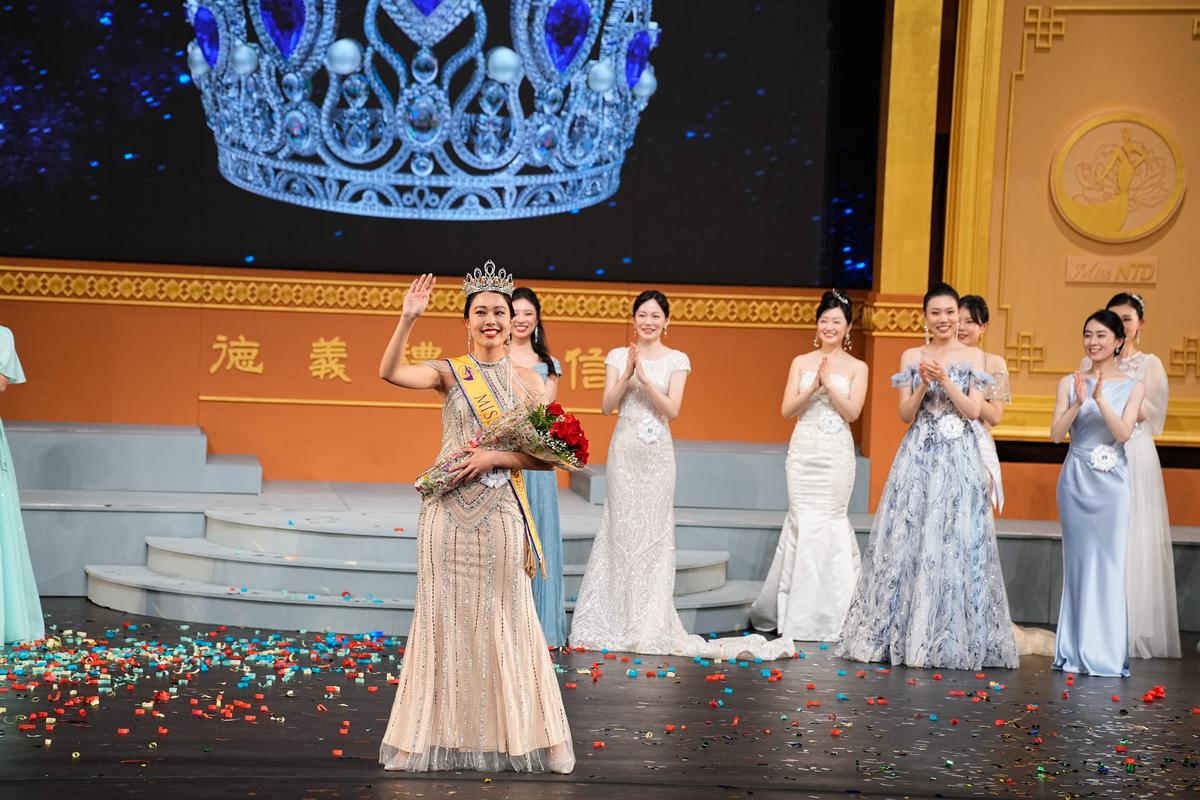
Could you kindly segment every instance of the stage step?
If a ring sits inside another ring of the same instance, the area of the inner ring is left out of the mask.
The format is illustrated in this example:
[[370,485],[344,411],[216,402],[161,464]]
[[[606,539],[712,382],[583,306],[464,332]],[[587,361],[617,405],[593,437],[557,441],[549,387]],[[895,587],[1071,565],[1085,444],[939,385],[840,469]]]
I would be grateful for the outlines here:
[[[677,507],[787,511],[787,499],[785,463],[787,444],[676,440],[674,444],[676,461],[676,487],[674,503]],[[603,504],[606,490],[606,469],[604,465],[592,465],[570,475],[571,489],[595,505]],[[866,512],[868,507],[870,460],[861,456],[857,458],[855,482],[849,506],[852,512]]]
[[[226,586],[240,591],[241,587],[260,589],[285,590],[291,593],[340,595],[347,591],[356,596],[413,597],[416,591],[416,563],[353,559],[326,558],[249,550],[242,547],[227,547],[208,539],[165,537],[149,537],[146,541],[148,548],[147,566],[151,571],[167,577]],[[726,580],[725,566],[729,559],[729,553],[709,551],[676,551],[675,595],[683,595],[721,588]],[[577,596],[585,564],[565,564],[564,569],[564,589],[567,597]]]
[[[380,631],[388,635],[407,635],[412,619],[412,600],[373,596],[344,597],[333,593],[308,593],[235,587],[166,576],[140,566],[87,566],[88,598],[99,605],[126,612],[196,623],[290,630],[308,630],[350,632]],[[678,597],[675,602],[684,626],[689,632],[701,634],[746,628],[750,606],[759,591],[758,581],[730,581],[720,588]],[[575,603],[567,602],[568,623]]]
[[20,489],[170,492],[198,492],[256,494],[262,490],[261,464],[253,456],[208,454],[207,437],[199,427],[12,421],[6,427]]

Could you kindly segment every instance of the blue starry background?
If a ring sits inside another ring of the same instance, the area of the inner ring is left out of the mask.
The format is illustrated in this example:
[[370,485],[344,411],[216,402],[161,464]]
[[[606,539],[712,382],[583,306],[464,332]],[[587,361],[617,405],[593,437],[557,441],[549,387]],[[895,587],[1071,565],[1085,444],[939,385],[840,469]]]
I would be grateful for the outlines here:
[[540,219],[468,223],[371,219],[314,211],[258,197],[227,184],[217,171],[215,148],[186,65],[186,45],[194,36],[180,1],[0,2],[0,254],[8,256],[299,269],[455,273],[491,257],[522,277],[679,283],[870,287],[872,270],[874,199],[883,0],[659,1],[653,10],[664,34],[650,58],[660,81],[624,166],[621,190],[605,205]]

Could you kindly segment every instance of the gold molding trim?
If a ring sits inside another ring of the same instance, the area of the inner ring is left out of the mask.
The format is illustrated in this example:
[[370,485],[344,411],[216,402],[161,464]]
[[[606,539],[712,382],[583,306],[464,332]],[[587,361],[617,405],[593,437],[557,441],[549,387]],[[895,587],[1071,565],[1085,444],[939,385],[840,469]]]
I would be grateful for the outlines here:
[[[144,271],[120,269],[30,266],[0,262],[0,300],[267,311],[392,316],[399,315],[407,282],[349,280]],[[765,329],[791,329],[814,326],[819,296],[672,292],[672,324],[681,326]],[[628,324],[630,303],[637,293],[629,290],[535,287],[541,298],[546,321]],[[456,318],[461,315],[462,294],[457,287],[434,289],[427,316]]]
[[1034,47],[1038,50],[1049,50],[1053,46],[1054,40],[1064,38],[1066,31],[1066,19],[1057,16],[1058,10],[1054,5],[1050,7],[1048,15],[1043,18],[1043,8],[1039,5],[1027,5],[1024,10],[1025,37],[1034,39]]
[[[201,402],[238,404],[305,406],[322,406],[399,409],[424,409],[439,410],[443,408],[443,403],[423,402],[349,400],[306,398],[260,397],[207,395],[198,395],[197,400]],[[603,413],[600,408],[581,408],[571,407],[571,412],[577,414],[592,414],[599,415]]]
[[923,309],[921,303],[886,302],[868,300],[861,308],[861,325],[864,331],[875,337],[884,338],[896,337],[905,338],[923,338]]
[[1046,358],[1046,346],[1037,343],[1036,332],[1026,331],[1020,331],[1017,336],[1015,344],[1005,345],[1005,360],[1010,373],[1017,374],[1025,373],[1032,374],[1043,374],[1055,371],[1043,368]]
[[[1049,433],[1055,405],[1055,397],[1038,395],[1016,395],[1010,404],[1006,405],[1001,424],[991,431],[997,440],[1038,441],[1049,441]],[[1200,400],[1171,400],[1163,434],[1154,438],[1157,443],[1167,445],[1190,446],[1200,446]]]

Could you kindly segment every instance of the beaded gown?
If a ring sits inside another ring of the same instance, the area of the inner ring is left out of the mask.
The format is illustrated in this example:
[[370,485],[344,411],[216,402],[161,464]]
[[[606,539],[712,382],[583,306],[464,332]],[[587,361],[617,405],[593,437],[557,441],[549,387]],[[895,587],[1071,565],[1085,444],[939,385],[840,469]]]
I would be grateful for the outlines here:
[[[674,526],[675,455],[668,420],[657,410],[635,373],[619,408],[619,415],[610,444],[606,469],[606,499],[601,522],[588,560],[571,627],[570,644],[596,650],[733,659],[745,652],[766,660],[792,656],[795,648],[789,639],[768,640],[760,635],[711,639],[687,633],[674,606],[675,553]],[[640,359],[644,373],[665,393],[675,372],[691,372],[687,354],[673,350],[656,359]],[[624,347],[608,352],[605,363],[619,373],[625,371],[629,349]]]
[[[786,638],[799,641],[837,641],[861,569],[859,549],[848,515],[848,505],[854,484],[856,463],[853,438],[848,424],[832,404],[827,389],[819,388],[797,419],[787,453],[786,466],[789,506],[774,558],[761,591],[751,608],[751,622],[757,630],[778,631]],[[838,372],[830,375],[836,391],[848,396],[852,379]],[[802,388],[810,387],[817,378],[817,372],[804,371],[800,378]]]
[[[380,750],[380,762],[392,770],[570,771],[576,761],[556,675],[534,606],[525,564],[525,534],[521,511],[508,482],[493,489],[478,480],[423,500],[417,532],[417,588],[413,619],[393,707]],[[446,393],[442,418],[442,447],[435,461],[440,462],[465,446],[478,429],[468,401],[457,384]],[[479,365],[501,405],[509,410],[517,400],[507,358]],[[428,362],[442,373],[450,372],[446,362]]]
[[[1129,655],[1127,638],[1126,553],[1129,528],[1130,489],[1126,454],[1109,429],[1092,395],[1096,379],[1087,377],[1088,394],[1071,425],[1069,452],[1061,470],[1057,490],[1058,511],[1062,527],[1063,583],[1053,668],[1099,676],[1127,677]],[[1122,414],[1136,380],[1105,380],[1102,391],[1111,408]],[[1069,399],[1074,403],[1074,386],[1070,387]]]
[[[0,643],[37,640],[44,637],[44,624],[38,589],[34,576],[24,529],[19,496],[10,448],[2,423],[0,423]],[[14,337],[10,329],[0,326],[0,371],[11,384],[25,383],[25,377],[15,349]]]
[[[532,592],[537,612],[548,646],[558,647],[567,644],[563,575],[563,552],[560,523],[557,476],[554,471],[528,471],[524,473],[529,502],[536,524],[542,547],[546,573],[545,578],[539,572],[532,581]],[[545,382],[549,375],[547,365],[539,360],[531,367]],[[562,373],[557,359],[553,359],[557,375]]]
[[[988,474],[980,458],[975,429],[961,416],[943,388],[935,383],[924,395],[918,413],[901,443],[890,472],[863,557],[862,573],[843,628],[838,655],[864,662],[884,661],[911,666],[978,670],[983,666],[1016,667],[1019,662],[994,532]],[[948,366],[947,376],[964,392],[989,385],[992,378],[962,363]],[[921,379],[915,366],[893,376],[893,385],[919,387]]]

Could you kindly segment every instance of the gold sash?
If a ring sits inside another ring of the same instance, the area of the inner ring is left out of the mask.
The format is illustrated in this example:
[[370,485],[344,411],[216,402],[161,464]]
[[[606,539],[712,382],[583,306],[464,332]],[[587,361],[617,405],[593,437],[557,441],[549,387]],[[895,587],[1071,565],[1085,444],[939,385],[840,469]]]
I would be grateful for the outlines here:
[[[481,427],[485,428],[501,417],[504,412],[482,369],[473,356],[467,355],[446,360],[470,405],[474,415]],[[509,482],[522,514],[526,532],[525,547],[525,572],[531,578],[535,577],[540,567],[541,576],[546,576],[542,549],[529,503],[522,473],[520,469],[511,469]]]

